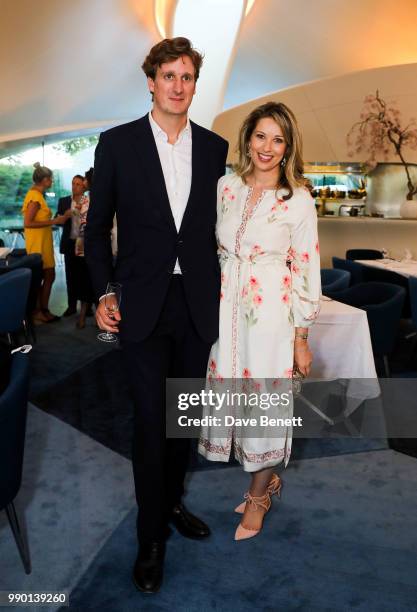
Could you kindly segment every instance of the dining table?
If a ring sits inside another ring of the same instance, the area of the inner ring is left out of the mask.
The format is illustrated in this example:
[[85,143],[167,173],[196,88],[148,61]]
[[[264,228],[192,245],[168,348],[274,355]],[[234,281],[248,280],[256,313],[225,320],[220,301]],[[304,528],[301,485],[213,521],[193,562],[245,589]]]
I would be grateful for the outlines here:
[[10,237],[10,246],[12,249],[16,247],[19,236],[24,245],[24,226],[23,225],[19,226],[13,226],[5,227],[0,230]]
[[382,259],[368,260],[354,260],[360,264],[369,267],[396,273],[406,278],[413,277],[417,277],[417,261],[412,259],[408,260],[398,260],[387,258]]
[[7,256],[11,253],[13,249],[8,247],[0,247],[0,259],[6,259]]
[[[309,330],[309,345],[313,355],[312,369],[303,389],[308,389],[310,381],[319,391],[317,398],[321,396],[321,403],[330,388],[327,383],[335,381],[343,392],[344,405],[342,417],[347,418],[366,400],[380,397],[380,388],[376,371],[366,311],[322,296],[319,314],[314,324]],[[318,403],[309,399],[309,394],[303,392],[299,398],[331,426],[335,421],[319,408]]]

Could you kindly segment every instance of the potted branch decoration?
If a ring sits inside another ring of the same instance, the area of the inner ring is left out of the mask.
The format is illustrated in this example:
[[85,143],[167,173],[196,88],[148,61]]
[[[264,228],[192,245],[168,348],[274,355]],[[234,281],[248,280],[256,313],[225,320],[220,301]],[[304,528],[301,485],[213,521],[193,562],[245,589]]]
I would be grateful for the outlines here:
[[410,165],[405,159],[404,154],[405,148],[417,149],[417,126],[414,117],[409,122],[407,126],[403,127],[399,111],[394,105],[390,105],[381,98],[378,89],[375,94],[366,96],[363,109],[360,115],[360,120],[354,124],[347,135],[348,154],[351,158],[355,154],[363,152],[370,154],[366,164],[369,169],[374,169],[378,163],[376,157],[381,156],[385,161],[393,147],[405,171],[407,179],[407,191],[406,201],[401,206],[400,212],[403,217],[417,217],[417,201],[413,201],[413,197],[417,194],[417,180],[411,176]]

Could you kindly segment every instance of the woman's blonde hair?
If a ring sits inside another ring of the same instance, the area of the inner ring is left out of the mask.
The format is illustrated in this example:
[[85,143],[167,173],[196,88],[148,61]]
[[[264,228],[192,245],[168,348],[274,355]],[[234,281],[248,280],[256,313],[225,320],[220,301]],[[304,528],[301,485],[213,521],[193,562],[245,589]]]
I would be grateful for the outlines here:
[[286,145],[284,157],[281,163],[277,184],[277,188],[284,188],[288,190],[288,194],[282,197],[286,200],[290,199],[296,187],[310,187],[309,181],[303,177],[304,169],[302,151],[302,139],[295,116],[284,103],[268,102],[253,110],[245,119],[240,129],[238,147],[239,160],[234,169],[237,174],[244,180],[253,172],[253,164],[249,149],[249,141],[259,121],[264,118],[272,118],[281,129]]
[[38,162],[37,162],[32,165],[35,169],[33,172],[32,179],[35,184],[40,184],[44,178],[52,178],[53,176],[52,170],[45,166],[43,166]]

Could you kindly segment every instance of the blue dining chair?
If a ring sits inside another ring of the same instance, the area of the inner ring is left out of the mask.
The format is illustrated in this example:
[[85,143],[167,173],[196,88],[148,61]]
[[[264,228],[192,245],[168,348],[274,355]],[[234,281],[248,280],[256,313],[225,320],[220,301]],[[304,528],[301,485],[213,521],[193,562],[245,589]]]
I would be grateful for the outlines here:
[[404,288],[406,292],[406,300],[405,298],[402,314],[402,318],[407,319],[411,317],[410,307],[409,288],[408,279],[400,274],[390,270],[377,267],[360,264],[356,262],[350,262],[356,265],[362,266],[362,282],[373,282],[394,284]]
[[27,411],[29,379],[29,355],[22,352],[18,352],[13,355],[12,360],[9,384],[0,396],[0,511],[5,510],[13,534],[27,575],[31,573],[31,564],[29,551],[26,539],[20,525],[14,502],[21,486]]
[[29,268],[32,272],[31,285],[28,300],[28,316],[35,310],[38,293],[42,280],[43,273],[42,258],[41,254],[33,253],[28,255],[25,253],[21,255],[16,255],[17,248],[7,257],[7,266],[0,268],[0,275],[11,272],[11,271],[22,268]]
[[337,291],[345,289],[350,286],[350,282],[351,274],[347,270],[337,269],[320,269],[321,277],[322,293],[327,296],[327,291]]
[[352,306],[366,310],[368,321],[374,357],[382,359],[384,367],[385,376],[390,377],[390,371],[388,358],[394,348],[406,293],[404,288],[390,283],[369,282],[365,283],[359,283],[345,290],[336,292],[330,292],[326,294],[333,299]]
[[346,251],[346,259],[351,260],[364,260],[381,259],[383,258],[383,254],[381,251],[373,249],[350,249]]
[[0,276],[0,334],[6,334],[10,345],[13,344],[12,339],[12,334],[18,331],[22,328],[26,315],[26,311],[32,273],[29,269],[24,268],[13,270]]
[[350,282],[352,285],[363,282],[364,279],[363,274],[363,270],[364,266],[353,261],[336,257],[332,257],[333,268],[338,269],[349,271],[351,276]]

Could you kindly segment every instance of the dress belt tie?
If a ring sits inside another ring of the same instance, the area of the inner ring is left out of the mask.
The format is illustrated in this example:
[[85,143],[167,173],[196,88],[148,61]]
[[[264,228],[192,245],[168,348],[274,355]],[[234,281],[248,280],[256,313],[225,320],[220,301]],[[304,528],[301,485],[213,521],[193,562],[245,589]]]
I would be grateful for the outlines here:
[[[277,264],[286,265],[288,258],[288,254],[278,254],[274,255],[270,254],[257,254],[253,256],[242,257],[242,256],[220,250],[218,253],[223,276],[222,279],[222,285],[223,299],[230,302],[232,298],[232,287],[238,287],[241,266],[245,268],[244,278],[250,278],[254,273],[253,269],[264,265]],[[241,288],[239,285],[238,290],[238,301],[240,301],[241,295]]]

